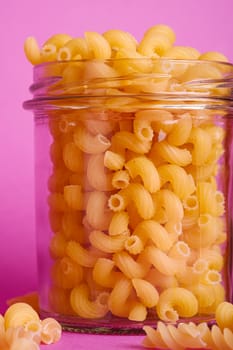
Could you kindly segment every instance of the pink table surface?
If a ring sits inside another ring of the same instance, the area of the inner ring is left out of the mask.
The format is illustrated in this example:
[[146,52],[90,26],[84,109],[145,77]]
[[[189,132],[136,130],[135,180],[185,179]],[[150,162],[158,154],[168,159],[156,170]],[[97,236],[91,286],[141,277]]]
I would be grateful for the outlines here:
[[124,336],[110,335],[98,335],[82,334],[63,332],[62,338],[58,343],[51,345],[47,346],[43,345],[41,346],[41,350],[84,350],[88,349],[99,350],[106,350],[104,349],[113,350],[142,350],[144,349],[141,344],[143,336],[135,335]]

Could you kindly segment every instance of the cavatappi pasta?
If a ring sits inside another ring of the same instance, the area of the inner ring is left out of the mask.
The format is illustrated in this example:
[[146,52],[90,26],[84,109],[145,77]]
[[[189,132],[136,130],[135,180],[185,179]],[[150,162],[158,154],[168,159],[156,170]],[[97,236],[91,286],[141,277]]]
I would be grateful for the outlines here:
[[[211,319],[217,308],[217,317],[221,326],[225,321],[218,306],[228,298],[225,282],[227,231],[225,225],[225,194],[220,178],[225,137],[224,127],[211,109],[197,110],[192,105],[177,109],[171,105],[162,107],[151,101],[138,98],[141,93],[146,94],[165,92],[171,94],[199,93],[211,97],[218,89],[209,85],[188,84],[190,79],[219,79],[225,75],[215,60],[227,61],[224,55],[216,52],[201,53],[193,47],[175,45],[175,32],[167,25],[156,25],[146,31],[140,43],[129,33],[119,30],[109,30],[102,35],[96,32],[87,31],[83,37],[73,38],[65,34],[53,35],[40,48],[35,38],[30,37],[25,42],[25,55],[33,65],[45,62],[59,62],[58,66],[47,66],[45,76],[59,75],[62,79],[53,87],[61,89],[64,96],[84,96],[95,101],[87,107],[86,99],[79,108],[50,111],[49,130],[51,135],[50,156],[52,172],[48,180],[48,191],[49,220],[52,233],[49,250],[53,265],[51,269],[50,311],[76,316],[80,319],[104,319],[106,315],[127,318],[132,321],[145,321],[149,318],[175,323],[181,319],[192,319],[202,314]],[[185,346],[203,347],[215,343],[215,337],[222,338],[228,345],[231,335],[222,328],[221,335],[215,327],[209,332],[201,323],[198,327],[192,324],[167,327],[159,321],[157,331],[144,327],[147,335],[144,345],[182,350]],[[227,325],[233,317],[227,314]],[[45,334],[45,338],[49,342],[49,336]],[[225,113],[219,110],[218,116]]]
[[149,348],[176,349],[180,350],[189,349],[194,349],[198,348],[202,349],[229,350],[233,349],[233,333],[232,328],[233,306],[231,303],[223,302],[218,305],[215,315],[216,319],[216,324],[210,327],[206,322],[200,322],[198,325],[192,322],[184,323],[180,323],[176,326],[171,324],[167,325],[159,320],[156,330],[150,326],[144,326],[143,329],[145,331],[146,335],[142,343],[143,347]]
[[53,318],[46,318],[42,320],[39,317],[38,313],[28,303],[16,300],[26,299],[31,300],[31,295],[20,297],[18,297],[8,303],[12,304],[6,310],[4,315],[0,315],[0,348],[3,350],[16,350],[21,349],[40,350],[40,344],[52,344],[57,342],[61,338],[62,330],[61,325]]

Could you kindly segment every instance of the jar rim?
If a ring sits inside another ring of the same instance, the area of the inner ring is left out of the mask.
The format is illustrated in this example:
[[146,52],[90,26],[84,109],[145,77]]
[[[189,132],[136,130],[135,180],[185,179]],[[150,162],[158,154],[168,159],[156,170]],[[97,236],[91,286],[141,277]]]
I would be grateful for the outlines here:
[[[103,101],[107,98],[126,97],[130,97],[143,98],[155,102],[160,102],[161,108],[168,108],[175,104],[176,105],[183,101],[187,108],[194,104],[199,105],[200,110],[209,106],[212,108],[233,109],[233,64],[228,62],[204,60],[186,59],[154,58],[144,57],[146,58],[125,58],[95,59],[84,59],[76,60],[47,62],[34,66],[33,71],[33,83],[30,87],[30,91],[33,95],[32,99],[24,102],[22,106],[26,109],[67,108],[75,108],[74,100],[79,103],[83,99],[87,100],[95,97]],[[65,73],[69,66],[75,70],[81,65],[83,70],[92,65],[100,66],[99,71],[97,75],[90,74],[82,77],[78,76],[73,78],[69,81],[65,80]],[[172,78],[179,86],[173,89],[173,91],[161,90],[153,91],[153,85]],[[153,80],[151,91],[139,91],[135,92],[131,87],[145,84],[148,79]],[[130,69],[115,74],[115,65],[121,68],[125,66]],[[110,89],[118,89],[118,93],[111,95]],[[106,72],[101,72],[101,68],[107,68]],[[173,103],[167,104],[168,101]]]

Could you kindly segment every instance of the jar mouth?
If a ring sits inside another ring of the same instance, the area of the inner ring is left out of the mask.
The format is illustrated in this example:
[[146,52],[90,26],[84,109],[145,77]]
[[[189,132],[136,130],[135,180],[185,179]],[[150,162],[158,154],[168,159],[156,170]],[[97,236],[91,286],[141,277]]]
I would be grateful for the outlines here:
[[86,108],[86,105],[96,107],[105,106],[107,100],[121,98],[142,100],[151,106],[156,103],[156,108],[176,108],[178,104],[182,109],[191,108],[199,109],[208,108],[213,109],[217,108],[231,110],[233,109],[233,64],[225,62],[201,60],[193,60],[158,58],[120,58],[116,59],[99,60],[97,59],[48,62],[34,66],[33,73],[33,83],[30,87],[30,91],[33,95],[33,99],[24,102],[23,107],[27,109],[65,109],[70,108],[75,109]]

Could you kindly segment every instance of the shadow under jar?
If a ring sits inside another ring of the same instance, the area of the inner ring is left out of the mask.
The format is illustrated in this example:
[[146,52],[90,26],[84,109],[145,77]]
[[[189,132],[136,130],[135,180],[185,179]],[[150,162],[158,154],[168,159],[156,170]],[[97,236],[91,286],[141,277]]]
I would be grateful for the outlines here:
[[30,89],[34,99],[24,102],[24,109],[33,110],[35,125],[35,156],[36,224],[39,279],[39,294],[41,315],[55,317],[67,329],[80,332],[103,333],[138,333],[144,324],[155,325],[158,320],[166,322],[213,321],[217,305],[224,300],[232,302],[232,192],[233,178],[232,160],[233,104],[232,96],[233,78],[233,68],[232,64],[209,61],[153,59],[86,60],[46,63],[34,67],[34,81]]

